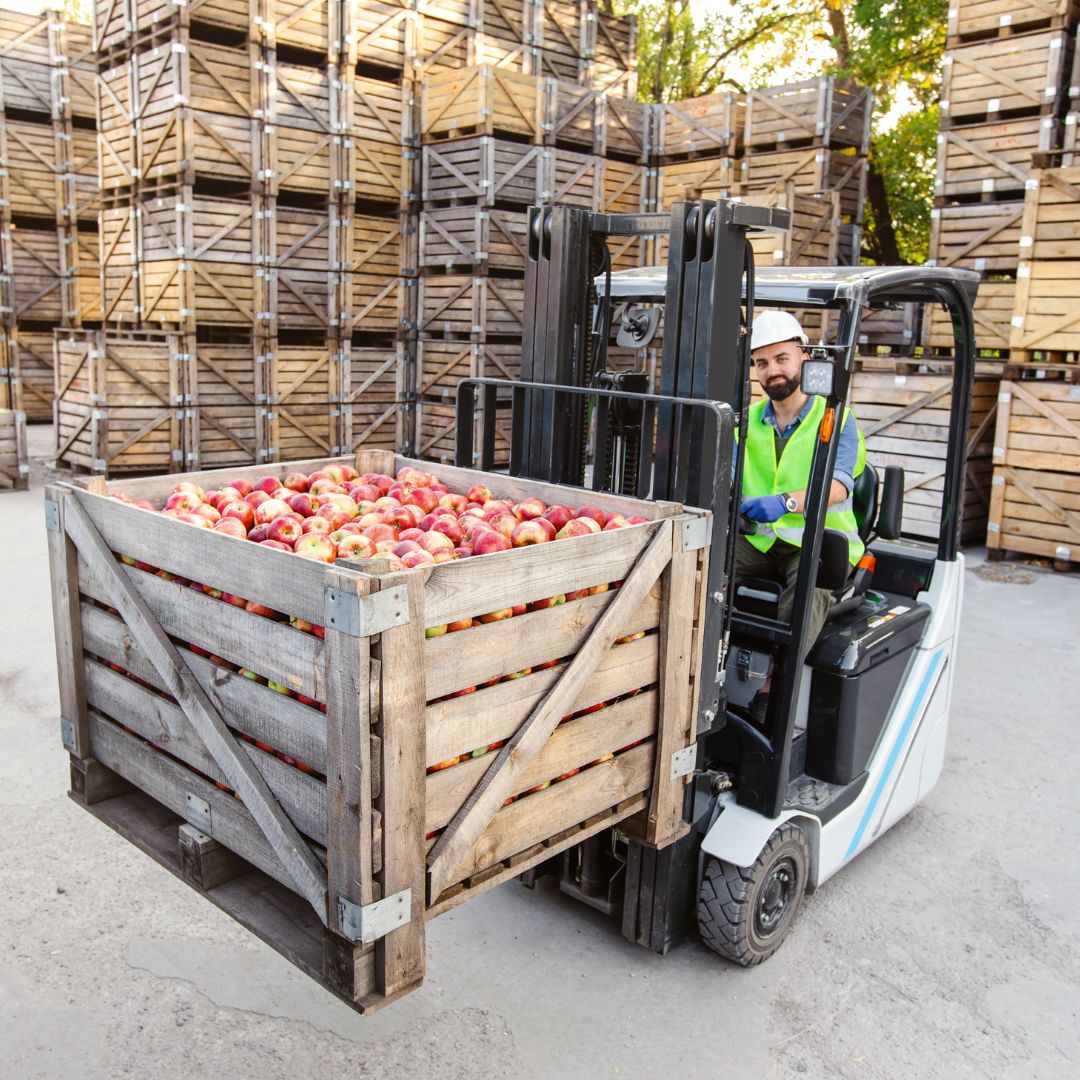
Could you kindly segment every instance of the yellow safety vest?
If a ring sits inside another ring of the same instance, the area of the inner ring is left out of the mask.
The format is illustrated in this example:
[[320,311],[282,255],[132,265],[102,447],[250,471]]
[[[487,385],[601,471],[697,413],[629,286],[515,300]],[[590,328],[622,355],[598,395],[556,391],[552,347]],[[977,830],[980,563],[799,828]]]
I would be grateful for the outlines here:
[[[811,408],[787,440],[778,463],[776,456],[774,429],[762,419],[768,400],[760,400],[751,407],[748,422],[747,443],[743,472],[743,498],[792,492],[806,488],[810,475],[814,450],[825,409],[825,399],[815,395]],[[802,547],[805,518],[802,513],[786,513],[773,524],[758,523],[756,532],[746,538],[761,552],[769,551],[778,538],[797,546]],[[855,566],[865,549],[853,510],[852,496],[850,491],[846,500],[828,508],[824,527],[843,533],[849,542],[849,562]],[[856,478],[865,468],[865,440],[859,430],[859,449],[855,471]],[[842,423],[857,422],[851,410],[845,408]]]

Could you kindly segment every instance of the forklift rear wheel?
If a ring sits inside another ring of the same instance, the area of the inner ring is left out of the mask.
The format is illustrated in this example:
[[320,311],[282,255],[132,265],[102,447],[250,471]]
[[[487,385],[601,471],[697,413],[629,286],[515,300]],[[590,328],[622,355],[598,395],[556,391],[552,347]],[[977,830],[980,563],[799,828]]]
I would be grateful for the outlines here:
[[706,863],[698,901],[698,924],[702,939],[709,948],[744,967],[761,963],[778,949],[792,924],[805,892],[809,865],[809,849],[803,832],[795,823],[786,823],[774,832],[753,866],[745,869],[713,858]]

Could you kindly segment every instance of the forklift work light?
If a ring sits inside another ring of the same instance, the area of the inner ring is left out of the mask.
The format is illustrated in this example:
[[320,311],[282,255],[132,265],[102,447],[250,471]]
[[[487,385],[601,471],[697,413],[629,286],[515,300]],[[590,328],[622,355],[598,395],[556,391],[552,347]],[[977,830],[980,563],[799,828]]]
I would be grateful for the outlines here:
[[808,395],[830,396],[833,392],[835,372],[833,360],[812,358],[804,361],[801,371],[801,391]]

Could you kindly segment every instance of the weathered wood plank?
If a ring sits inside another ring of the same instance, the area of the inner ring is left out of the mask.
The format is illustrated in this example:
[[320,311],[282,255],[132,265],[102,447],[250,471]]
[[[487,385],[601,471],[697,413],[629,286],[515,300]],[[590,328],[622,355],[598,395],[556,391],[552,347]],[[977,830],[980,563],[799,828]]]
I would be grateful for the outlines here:
[[436,897],[457,877],[460,864],[517,784],[521,775],[546,741],[614,641],[626,612],[637,608],[671,559],[672,527],[668,520],[657,526],[648,546],[636,561],[614,600],[597,620],[587,641],[571,662],[564,674],[525,723],[500,752],[496,766],[487,773],[460,813],[442,835],[429,856],[432,898]]

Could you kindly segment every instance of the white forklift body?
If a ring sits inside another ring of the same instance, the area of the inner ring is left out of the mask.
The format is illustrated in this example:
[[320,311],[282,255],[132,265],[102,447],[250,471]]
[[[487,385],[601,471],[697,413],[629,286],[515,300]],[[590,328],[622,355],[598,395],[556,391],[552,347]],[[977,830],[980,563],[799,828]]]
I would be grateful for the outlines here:
[[[783,810],[778,818],[767,818],[755,811],[738,805],[732,791],[719,795],[716,817],[700,845],[704,853],[739,867],[752,867],[779,826],[788,821],[797,821],[807,834],[811,853],[810,884],[816,888],[914,808],[932,790],[940,774],[944,758],[954,671],[954,658],[963,593],[964,560],[962,554],[950,562],[936,561],[930,588],[917,599],[929,605],[932,611],[923,640],[915,652],[868,767],[868,777],[857,800],[826,823],[804,809]],[[811,677],[811,670],[803,666],[803,679]]]

